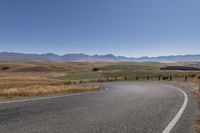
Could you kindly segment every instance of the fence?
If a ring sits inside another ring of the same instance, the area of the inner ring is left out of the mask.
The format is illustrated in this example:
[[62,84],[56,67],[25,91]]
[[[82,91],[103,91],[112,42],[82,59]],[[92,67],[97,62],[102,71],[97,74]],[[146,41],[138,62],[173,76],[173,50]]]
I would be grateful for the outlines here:
[[[72,84],[85,83],[100,82],[104,82],[119,81],[150,81],[148,80],[155,81],[171,81],[175,80],[182,81],[187,81],[189,80],[189,77],[186,75],[182,77],[178,77],[178,79],[176,76],[170,75],[160,75],[156,76],[143,76],[127,77],[128,76],[120,77],[113,77],[101,78],[86,80],[78,80],[70,81],[66,81],[66,84]],[[195,78],[190,78],[190,79],[194,79]],[[200,86],[199,84],[199,88],[200,90]]]

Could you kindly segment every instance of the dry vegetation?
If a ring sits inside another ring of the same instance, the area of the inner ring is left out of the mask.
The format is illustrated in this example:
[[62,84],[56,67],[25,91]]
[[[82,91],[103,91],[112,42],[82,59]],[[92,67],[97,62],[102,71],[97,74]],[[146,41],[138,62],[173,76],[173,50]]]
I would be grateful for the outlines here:
[[[195,132],[194,130],[195,133],[200,133],[200,111],[197,113],[196,121],[194,127]],[[198,109],[200,110],[200,93],[197,89],[194,89],[194,93],[195,93],[198,105]]]
[[200,133],[200,94],[199,87],[198,83],[199,85],[199,80],[194,80],[196,81],[192,81],[197,84],[197,87],[194,87],[193,91],[196,96],[198,108],[199,111],[198,111],[195,124],[194,127],[194,133]]
[[[65,93],[75,93],[79,92],[90,91],[99,90],[99,86],[78,86],[73,85],[75,81],[69,81],[63,80],[60,77],[64,76],[67,73],[72,73],[82,71],[87,71],[95,66],[100,66],[105,64],[107,63],[76,63],[54,62],[0,62],[0,99],[23,98],[23,97],[36,96],[48,95],[52,94]],[[3,69],[6,67],[8,69]]]
[[21,98],[27,97],[38,96],[50,95],[54,94],[69,93],[77,93],[89,91],[95,91],[99,90],[99,87],[97,86],[69,86],[63,85],[57,86],[59,85],[54,86],[46,85],[47,86],[41,85],[33,85],[35,86],[19,87],[15,87],[7,89],[1,89],[0,93],[0,97],[3,99]]
[[[44,95],[56,93],[63,93],[70,92],[71,94],[71,89],[74,88],[74,92],[79,92],[84,90],[77,91],[81,87],[73,86],[74,82],[78,82],[78,83],[91,80],[97,81],[99,79],[115,79],[115,77],[121,77],[126,77],[134,79],[138,75],[140,80],[145,80],[148,75],[151,80],[158,80],[158,75],[167,74],[172,74],[176,80],[184,80],[184,75],[189,75],[188,80],[192,80],[199,75],[195,72],[196,73],[191,72],[175,71],[162,71],[159,69],[161,66],[174,65],[199,65],[200,63],[193,62],[189,64],[179,63],[167,63],[147,62],[143,62],[139,63],[135,62],[123,62],[119,63],[115,62],[81,62],[77,63],[71,62],[24,62],[17,61],[9,62],[3,61],[5,62],[0,62],[0,98],[5,98],[31,96],[31,92],[33,96]],[[85,88],[82,89],[88,90],[86,91],[95,89],[92,87],[89,88],[91,89]],[[94,68],[98,68],[98,71],[94,71],[93,72]],[[17,91],[22,93],[20,95]]]

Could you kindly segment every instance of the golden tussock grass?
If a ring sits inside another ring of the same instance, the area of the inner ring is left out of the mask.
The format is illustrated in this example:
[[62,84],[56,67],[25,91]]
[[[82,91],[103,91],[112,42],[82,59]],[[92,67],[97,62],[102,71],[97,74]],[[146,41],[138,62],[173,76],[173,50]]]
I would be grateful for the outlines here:
[[196,121],[194,127],[194,133],[200,133],[200,91],[199,93],[198,88],[194,89],[193,91],[196,96],[198,106],[198,110],[199,110],[196,117]]
[[100,89],[99,86],[69,86],[63,85],[59,86],[43,85],[32,85],[34,86],[29,86],[21,88],[14,87],[14,88],[5,89],[1,89],[0,92],[0,97],[6,99],[25,97],[38,96],[50,95],[55,94],[72,93],[77,93],[91,91],[96,91]]

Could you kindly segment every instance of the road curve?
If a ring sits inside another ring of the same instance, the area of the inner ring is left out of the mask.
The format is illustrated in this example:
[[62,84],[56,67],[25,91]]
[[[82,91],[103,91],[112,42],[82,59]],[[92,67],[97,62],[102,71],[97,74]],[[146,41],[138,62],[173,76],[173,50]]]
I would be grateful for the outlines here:
[[[0,103],[0,133],[162,133],[182,109],[182,113],[178,115],[180,116],[176,122],[170,130],[170,133],[192,133],[192,127],[196,110],[196,102],[192,93],[186,89],[182,88],[175,89],[176,87],[163,83],[153,82],[115,82],[111,83],[103,83],[101,86],[108,89],[94,93],[89,93],[78,95],[66,96],[43,99],[6,103]],[[187,96],[187,102],[183,108],[186,98],[184,94],[178,89],[181,89]]]

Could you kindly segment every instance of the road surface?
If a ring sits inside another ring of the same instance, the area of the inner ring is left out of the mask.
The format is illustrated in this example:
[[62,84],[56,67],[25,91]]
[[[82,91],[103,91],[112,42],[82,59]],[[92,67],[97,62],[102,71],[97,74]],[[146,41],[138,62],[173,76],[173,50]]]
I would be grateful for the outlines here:
[[[76,95],[48,98],[33,100],[29,100],[13,102],[0,103],[0,133],[160,133],[164,132],[177,133],[192,133],[192,126],[197,108],[195,99],[192,93],[186,89],[178,88],[163,83],[153,82],[113,82],[111,83],[106,83],[100,84],[106,89],[99,92]],[[170,122],[174,126],[169,131],[165,131]],[[174,123],[172,122],[178,114],[179,113],[178,120]],[[182,92],[178,89],[184,90]],[[182,93],[185,92],[186,96]]]

